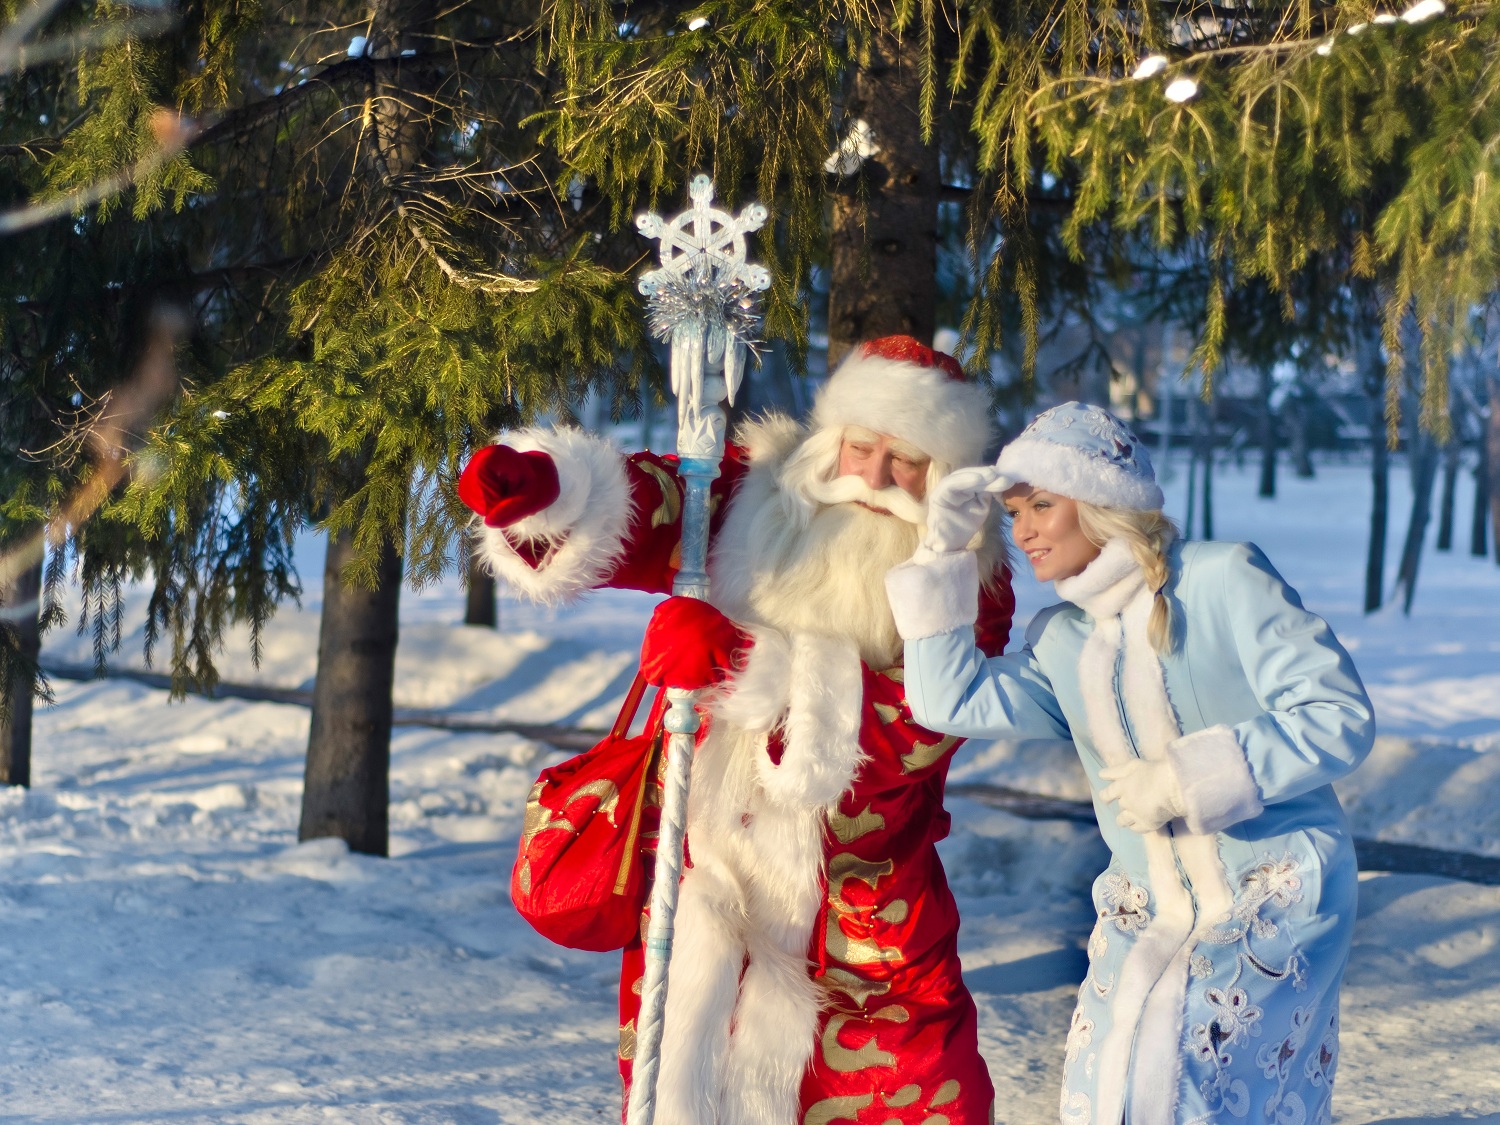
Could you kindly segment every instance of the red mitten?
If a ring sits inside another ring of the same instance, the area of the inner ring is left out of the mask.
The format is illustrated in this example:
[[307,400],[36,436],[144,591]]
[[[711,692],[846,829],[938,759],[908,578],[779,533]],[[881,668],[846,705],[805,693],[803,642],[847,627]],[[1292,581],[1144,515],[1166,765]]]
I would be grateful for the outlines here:
[[559,478],[555,463],[549,454],[539,451],[520,452],[507,446],[496,444],[479,449],[462,472],[457,485],[457,493],[462,501],[481,516],[488,527],[505,527],[544,509],[556,501],[560,492]]
[[694,690],[720,682],[734,669],[734,656],[752,646],[752,637],[707,602],[675,595],[658,605],[647,628],[642,648],[641,671],[647,682],[654,685]]

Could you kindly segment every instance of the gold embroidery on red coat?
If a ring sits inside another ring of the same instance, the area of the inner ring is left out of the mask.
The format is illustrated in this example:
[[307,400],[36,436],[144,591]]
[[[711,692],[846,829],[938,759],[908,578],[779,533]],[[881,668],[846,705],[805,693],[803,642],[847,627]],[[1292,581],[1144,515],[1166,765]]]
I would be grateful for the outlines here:
[[654,528],[673,523],[680,518],[682,498],[676,482],[667,471],[648,461],[639,461],[637,466],[653,478],[659,487],[662,499],[660,504],[651,514],[651,526]]
[[[846,996],[860,1008],[865,1008],[872,997],[883,995],[891,990],[891,982],[879,981],[872,981],[851,971],[835,966],[830,966],[825,970],[824,977],[830,988]],[[836,920],[830,916],[830,925],[836,925]]]
[[882,723],[888,725],[899,721],[902,717],[900,707],[876,701],[872,702],[872,706]]
[[835,837],[841,844],[848,845],[863,837],[886,827],[886,821],[883,815],[873,811],[873,806],[867,805],[863,810],[851,818],[836,810],[829,814],[828,819],[829,826]]
[[636,1021],[633,1019],[620,1028],[618,1055],[623,1062],[633,1060],[635,1056],[637,1035],[636,1028]]
[[864,1094],[832,1097],[820,1100],[808,1108],[803,1119],[803,1125],[832,1125],[839,1121],[855,1122],[860,1111],[874,1103],[874,1094]]
[[914,1104],[921,1095],[921,1087],[915,1083],[897,1090],[886,1099],[886,1106],[892,1108],[903,1108]]
[[914,742],[912,752],[902,755],[903,768],[908,774],[931,766],[941,759],[960,740],[954,736],[948,735],[942,737],[938,742],[930,744]]
[[828,892],[829,902],[843,913],[854,914],[858,910],[843,899],[843,885],[851,879],[857,879],[866,884],[873,890],[877,887],[879,879],[894,872],[894,864],[892,860],[869,861],[847,852],[833,854],[828,861]]
[[959,1097],[961,1090],[960,1083],[955,1079],[951,1079],[944,1082],[934,1095],[932,1100],[929,1104],[933,1108],[950,1103]]
[[844,885],[855,878],[875,890],[881,877],[895,871],[892,860],[870,861],[848,853],[838,853],[830,858],[828,866],[828,899],[829,905],[825,946],[828,953],[843,964],[854,966],[898,963],[906,959],[899,947],[883,945],[873,937],[851,938],[840,925],[841,916],[857,916],[866,911],[851,905],[843,896]]
[[839,1013],[831,1016],[826,1025],[820,1040],[824,1061],[831,1070],[842,1073],[851,1073],[875,1067],[894,1067],[896,1060],[895,1056],[879,1047],[873,1034],[862,1046],[855,1048],[846,1047],[839,1042],[838,1036],[845,1024],[855,1017],[850,1014]]

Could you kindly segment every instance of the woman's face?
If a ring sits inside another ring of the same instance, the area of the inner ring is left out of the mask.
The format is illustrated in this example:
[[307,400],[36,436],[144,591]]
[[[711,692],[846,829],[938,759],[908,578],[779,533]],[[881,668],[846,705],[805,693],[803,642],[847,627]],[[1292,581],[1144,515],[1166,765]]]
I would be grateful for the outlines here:
[[1078,575],[1099,553],[1101,549],[1085,536],[1079,524],[1077,504],[1074,500],[1020,482],[1003,493],[1004,508],[1012,521],[1012,535],[1016,544],[1027,556],[1039,581],[1054,581]]

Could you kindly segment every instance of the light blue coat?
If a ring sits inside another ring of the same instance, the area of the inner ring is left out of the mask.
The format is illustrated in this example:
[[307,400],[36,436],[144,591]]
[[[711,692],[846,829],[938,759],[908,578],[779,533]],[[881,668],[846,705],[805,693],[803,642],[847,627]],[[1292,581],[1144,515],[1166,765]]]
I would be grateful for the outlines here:
[[[1143,653],[1149,590],[1119,606],[1108,590],[1079,598],[1099,615],[1067,602],[1040,612],[1028,628],[1023,650],[987,660],[962,626],[922,636],[920,595],[921,582],[950,580],[936,571],[907,582],[906,691],[915,719],[936,730],[969,737],[1072,738],[1091,783],[1101,831],[1114,856],[1092,889],[1098,918],[1068,1042],[1061,1118],[1073,1125],[1190,1125],[1244,1121],[1282,1125],[1327,1124],[1337,1055],[1338,995],[1355,919],[1357,872],[1347,821],[1330,784],[1357,766],[1375,735],[1372,709],[1351,660],[1325,621],[1310,612],[1253,544],[1191,543],[1172,547],[1167,592],[1173,611],[1176,646],[1157,663]],[[1171,760],[1189,811],[1157,832],[1141,834],[1116,824],[1117,807],[1100,802],[1100,769],[1125,755]],[[901,592],[892,584],[893,607],[902,622]]]

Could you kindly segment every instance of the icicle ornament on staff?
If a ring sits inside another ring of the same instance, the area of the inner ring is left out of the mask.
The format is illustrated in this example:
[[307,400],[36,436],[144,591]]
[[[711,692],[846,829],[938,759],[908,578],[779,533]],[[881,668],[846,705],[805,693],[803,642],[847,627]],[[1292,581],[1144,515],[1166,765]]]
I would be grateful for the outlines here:
[[[765,206],[750,203],[736,217],[711,207],[715,191],[711,178],[700,173],[689,184],[693,207],[668,221],[651,212],[636,219],[642,235],[659,240],[661,267],[642,276],[637,287],[647,297],[650,328],[659,339],[670,340],[671,387],[677,400],[679,471],[685,486],[682,519],[681,564],[673,583],[673,594],[706,600],[710,591],[706,565],[709,518],[709,491],[724,453],[726,421],[721,399],[732,404],[743,376],[746,351],[755,338],[759,321],[754,294],[769,288],[770,276],[763,267],[747,263],[745,235],[761,228],[767,217]],[[681,871],[690,774],[699,719],[695,706],[699,692],[668,688],[670,707],[663,722],[670,738],[648,930],[635,1062],[627,1116],[627,1125],[651,1125],[654,1119],[668,970]]]

